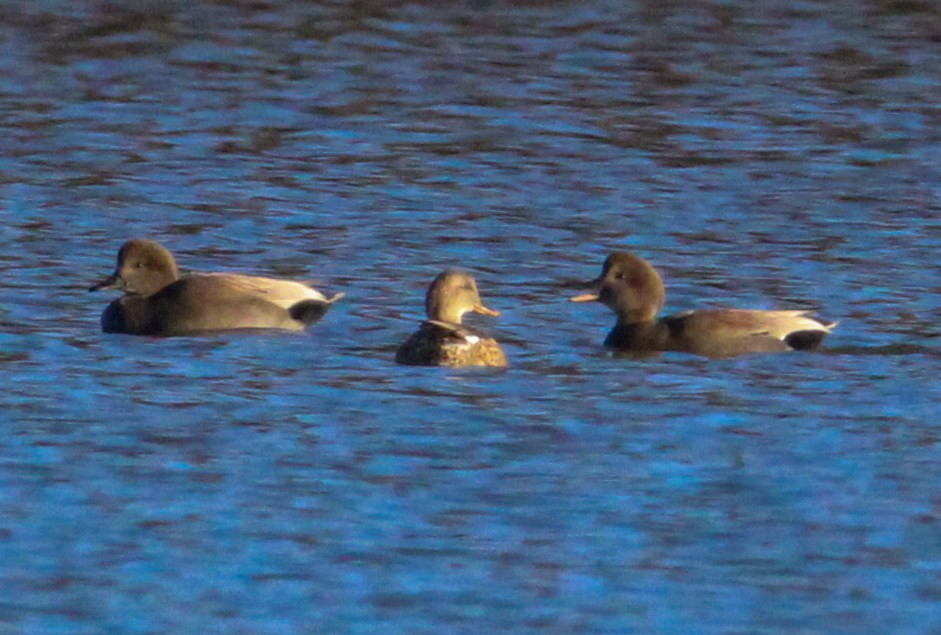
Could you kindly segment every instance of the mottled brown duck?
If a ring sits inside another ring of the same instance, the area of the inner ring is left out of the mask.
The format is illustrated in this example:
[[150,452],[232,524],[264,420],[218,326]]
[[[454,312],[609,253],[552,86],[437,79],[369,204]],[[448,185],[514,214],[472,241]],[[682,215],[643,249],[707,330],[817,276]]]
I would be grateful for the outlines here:
[[508,365],[504,351],[496,340],[462,325],[463,315],[469,311],[497,317],[498,312],[483,305],[473,275],[463,271],[449,270],[438,275],[432,283],[426,295],[426,307],[427,321],[399,347],[395,359],[399,364],[431,366],[487,366],[502,367]]

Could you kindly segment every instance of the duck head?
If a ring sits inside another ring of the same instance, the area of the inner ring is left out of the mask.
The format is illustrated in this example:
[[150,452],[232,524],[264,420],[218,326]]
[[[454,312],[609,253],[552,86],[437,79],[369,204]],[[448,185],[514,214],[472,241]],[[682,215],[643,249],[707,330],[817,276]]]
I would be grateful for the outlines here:
[[624,252],[615,252],[607,257],[600,276],[588,284],[595,291],[570,298],[576,302],[600,301],[616,313],[620,322],[627,324],[652,321],[663,307],[665,300],[665,289],[661,278],[652,265],[638,256]]
[[172,253],[157,242],[139,239],[133,239],[124,243],[118,252],[116,268],[112,275],[92,286],[89,290],[94,291],[102,289],[115,288],[123,290],[125,294],[148,296],[158,291],[179,278],[178,269]]
[[488,308],[482,304],[474,277],[470,273],[456,270],[447,270],[436,277],[430,286],[426,296],[426,312],[429,319],[461,324],[462,316],[469,311],[492,316],[499,316],[499,312]]

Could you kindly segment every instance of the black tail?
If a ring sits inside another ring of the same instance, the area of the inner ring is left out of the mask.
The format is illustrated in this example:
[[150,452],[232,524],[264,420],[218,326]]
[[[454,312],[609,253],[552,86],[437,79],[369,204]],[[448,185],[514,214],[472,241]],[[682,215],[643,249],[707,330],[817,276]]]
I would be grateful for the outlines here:
[[828,333],[824,331],[807,330],[803,331],[796,331],[787,335],[784,340],[786,344],[795,350],[804,351],[814,350],[819,347],[824,338]]
[[320,320],[327,312],[331,306],[330,302],[319,300],[304,300],[291,306],[288,310],[292,318],[302,323],[306,326],[310,326]]

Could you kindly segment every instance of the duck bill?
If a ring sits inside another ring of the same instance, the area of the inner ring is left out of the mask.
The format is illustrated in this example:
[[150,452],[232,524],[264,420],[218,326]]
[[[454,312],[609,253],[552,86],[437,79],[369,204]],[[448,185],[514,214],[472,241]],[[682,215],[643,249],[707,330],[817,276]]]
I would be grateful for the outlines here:
[[598,294],[594,293],[587,293],[576,296],[570,298],[570,301],[575,302],[587,302],[598,301],[600,298]]
[[89,292],[92,292],[104,289],[123,288],[123,280],[118,276],[113,274],[93,285],[89,288]]
[[471,311],[478,313],[490,316],[499,316],[500,312],[489,308],[481,304],[475,304]]
[[575,296],[570,298],[570,301],[575,302],[585,302],[600,301],[600,290],[602,283],[602,278],[597,278],[585,284],[584,286],[594,290],[594,291]]

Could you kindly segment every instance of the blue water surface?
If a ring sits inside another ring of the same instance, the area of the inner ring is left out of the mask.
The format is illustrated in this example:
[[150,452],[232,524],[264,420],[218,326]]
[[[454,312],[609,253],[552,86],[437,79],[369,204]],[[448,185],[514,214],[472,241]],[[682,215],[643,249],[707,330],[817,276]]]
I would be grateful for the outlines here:
[[[941,12],[932,2],[508,2],[119,2],[26,0],[0,3],[0,514],[0,631],[7,633],[929,633],[941,630],[941,523],[938,350],[941,297],[937,267],[941,222],[941,55],[936,28]],[[164,339],[101,334],[98,315],[113,296],[86,289],[111,271],[122,241],[148,237],[170,247],[184,270],[237,271],[299,279],[347,296],[307,333],[230,334]],[[653,262],[666,278],[669,311],[722,306],[812,309],[840,323],[823,352],[710,360],[675,353],[642,360],[614,357],[600,345],[614,318],[603,306],[568,303],[613,249],[634,251]],[[425,288],[438,271],[457,265],[474,271],[485,301],[503,315],[472,322],[505,344],[508,370],[396,367],[393,352],[422,319]]]

